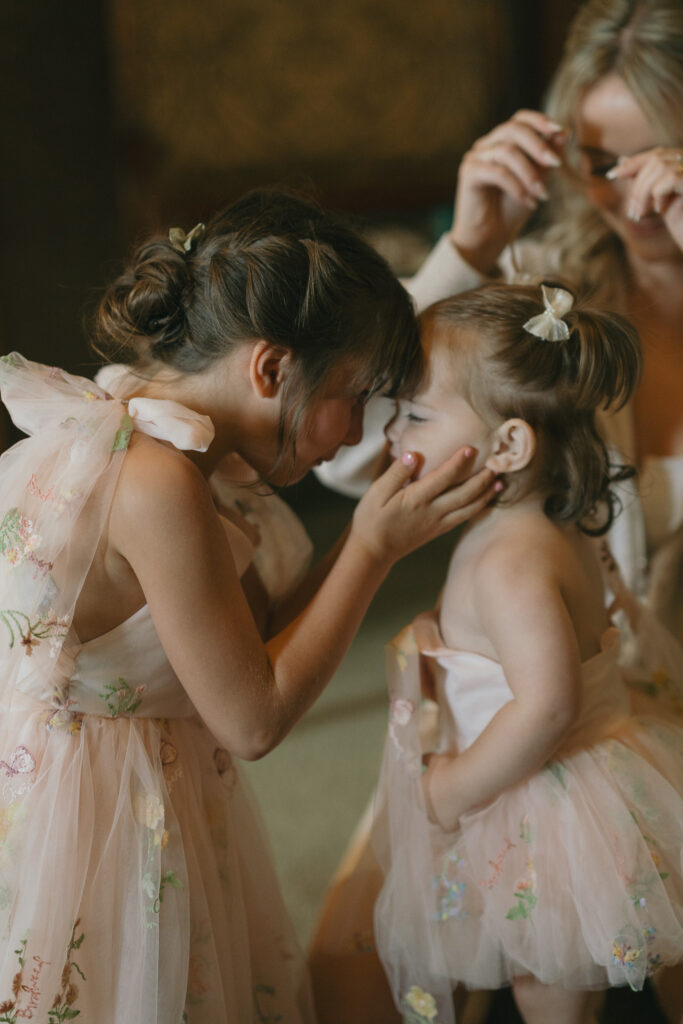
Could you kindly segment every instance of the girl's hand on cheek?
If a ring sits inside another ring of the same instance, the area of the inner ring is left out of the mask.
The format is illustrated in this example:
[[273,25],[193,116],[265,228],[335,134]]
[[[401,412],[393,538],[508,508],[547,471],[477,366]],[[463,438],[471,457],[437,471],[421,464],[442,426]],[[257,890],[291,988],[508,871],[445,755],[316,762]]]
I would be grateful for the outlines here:
[[384,474],[376,480],[358,504],[353,519],[350,537],[363,544],[372,557],[383,564],[392,563],[431,540],[461,524],[481,511],[497,494],[494,472],[486,468],[469,478],[476,454],[473,448],[460,449],[444,463],[415,482],[412,478],[418,467],[418,457],[413,453],[406,453],[394,462]]
[[606,174],[609,180],[627,180],[631,182],[631,190],[627,210],[628,217],[637,222],[648,215],[659,214],[679,248],[683,249],[683,150],[663,147],[657,148],[622,159]]

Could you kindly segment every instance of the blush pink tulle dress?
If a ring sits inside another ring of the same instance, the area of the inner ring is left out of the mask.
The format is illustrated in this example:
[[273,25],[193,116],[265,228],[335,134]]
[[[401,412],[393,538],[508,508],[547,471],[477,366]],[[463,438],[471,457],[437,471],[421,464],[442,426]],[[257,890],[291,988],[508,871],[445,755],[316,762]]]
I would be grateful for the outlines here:
[[[583,664],[581,715],[557,752],[541,771],[503,792],[489,804],[462,817],[457,831],[448,834],[428,822],[421,787],[422,750],[462,751],[471,745],[498,710],[513,697],[499,663],[479,654],[445,648],[434,614],[421,616],[387,648],[391,712],[378,792],[373,842],[386,876],[375,909],[375,940],[398,1006],[408,1024],[453,1024],[452,991],[460,981],[470,988],[490,989],[509,984],[515,976],[531,974],[544,983],[573,988],[597,989],[628,984],[637,990],[659,966],[683,961],[683,740],[681,692],[662,665],[658,685],[666,698],[660,711],[654,699],[637,716],[619,664],[619,630],[611,628],[603,635],[601,652]],[[420,656],[430,659],[437,681],[438,717],[429,740],[420,724]]]
[[[138,429],[182,449],[204,449],[214,434],[209,420],[177,404],[144,399],[120,402],[93,383],[12,355],[0,359],[1,395],[16,424],[30,436],[1,456],[0,475],[0,1023],[15,1024],[26,1019],[52,1024],[78,1019],[91,1024],[258,1024],[275,1021],[310,1024],[313,1018],[304,963],[281,899],[263,826],[237,764],[204,727],[164,654],[146,606],[106,634],[81,644],[72,626],[74,608],[106,522],[114,489],[132,430]],[[241,531],[225,523],[238,567],[247,563]]]

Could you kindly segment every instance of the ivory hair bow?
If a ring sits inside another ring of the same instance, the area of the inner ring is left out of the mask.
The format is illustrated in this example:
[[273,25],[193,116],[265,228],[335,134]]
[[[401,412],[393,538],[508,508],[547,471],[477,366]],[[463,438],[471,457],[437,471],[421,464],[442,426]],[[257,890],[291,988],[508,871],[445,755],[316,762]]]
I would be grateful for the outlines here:
[[183,229],[176,227],[169,228],[169,240],[175,249],[183,254],[190,252],[194,243],[201,235],[205,229],[205,224],[200,222],[187,234]]
[[542,296],[545,308],[543,313],[528,320],[523,326],[525,330],[534,335],[545,340],[552,341],[566,340],[570,334],[569,328],[562,318],[571,310],[574,300],[572,294],[563,288],[551,288],[541,285]]

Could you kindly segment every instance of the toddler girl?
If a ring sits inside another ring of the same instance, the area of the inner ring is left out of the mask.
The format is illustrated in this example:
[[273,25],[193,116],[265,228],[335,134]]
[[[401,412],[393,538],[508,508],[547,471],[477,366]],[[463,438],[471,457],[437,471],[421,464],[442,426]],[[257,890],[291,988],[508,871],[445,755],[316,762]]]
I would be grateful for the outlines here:
[[[411,402],[402,402],[387,432],[394,458],[409,450],[421,453],[425,472],[462,444],[476,446],[480,460],[508,481],[503,499],[474,518],[453,554],[437,614],[420,616],[389,647],[390,721],[380,783],[376,844],[386,877],[375,911],[377,945],[405,1022],[443,1024],[453,1021],[452,991],[458,983],[488,989],[511,984],[524,1021],[560,1024],[589,1020],[596,990],[627,984],[636,989],[661,965],[677,963],[683,955],[683,805],[681,777],[683,730],[671,720],[633,716],[617,661],[620,632],[609,623],[594,536],[607,530],[619,504],[613,489],[630,471],[612,466],[595,426],[596,409],[624,404],[637,384],[642,356],[636,330],[620,317],[573,306],[572,295],[560,288],[492,285],[437,303],[423,317],[423,347],[429,363],[425,379]],[[417,713],[421,676],[433,689],[439,708],[437,754],[424,758]]]

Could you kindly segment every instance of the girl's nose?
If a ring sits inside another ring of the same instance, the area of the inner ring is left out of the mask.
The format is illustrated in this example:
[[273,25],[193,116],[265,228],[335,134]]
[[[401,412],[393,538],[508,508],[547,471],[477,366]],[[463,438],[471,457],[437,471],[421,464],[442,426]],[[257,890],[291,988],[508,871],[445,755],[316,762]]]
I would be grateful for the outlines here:
[[363,419],[364,409],[361,404],[354,405],[351,416],[348,429],[343,443],[348,446],[352,446],[358,444],[362,438],[363,430]]

